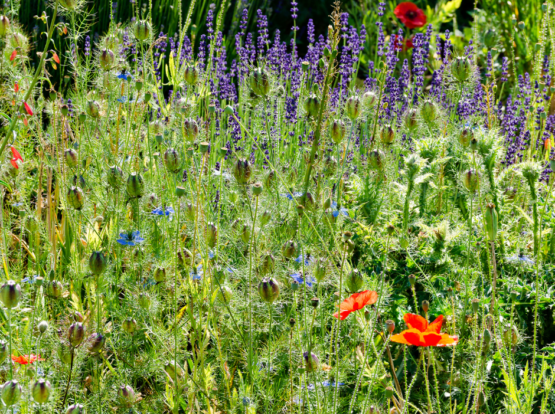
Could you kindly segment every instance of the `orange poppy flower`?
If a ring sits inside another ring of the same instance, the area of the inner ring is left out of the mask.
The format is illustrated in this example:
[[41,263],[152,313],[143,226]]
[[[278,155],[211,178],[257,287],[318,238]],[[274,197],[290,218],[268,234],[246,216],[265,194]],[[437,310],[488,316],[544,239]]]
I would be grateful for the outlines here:
[[431,323],[428,323],[426,319],[418,315],[408,313],[404,315],[404,320],[409,329],[406,330],[398,334],[391,336],[391,341],[403,344],[426,347],[433,346],[441,347],[451,345],[456,345],[459,337],[441,333],[441,329],[443,321],[443,316],[441,315]]
[[11,357],[13,361],[23,365],[31,364],[36,361],[43,361],[45,360],[39,356],[41,355],[36,355],[33,354],[29,355],[12,356]]
[[377,292],[373,291],[366,290],[352,295],[348,298],[343,301],[340,306],[340,312],[336,312],[333,316],[337,318],[339,315],[341,320],[343,320],[348,317],[350,313],[361,309],[367,305],[373,304],[377,301],[378,297]]

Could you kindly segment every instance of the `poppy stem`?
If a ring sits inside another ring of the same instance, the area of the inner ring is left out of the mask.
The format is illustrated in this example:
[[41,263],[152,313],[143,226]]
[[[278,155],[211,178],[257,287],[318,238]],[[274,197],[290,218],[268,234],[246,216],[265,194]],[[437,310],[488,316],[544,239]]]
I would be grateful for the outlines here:
[[397,391],[398,392],[401,399],[403,399],[403,395],[401,387],[397,377],[393,360],[390,350],[389,343],[389,341],[386,346],[386,349],[389,361],[390,367]]
[[426,363],[426,359],[424,356],[425,349],[421,347],[421,352],[423,368],[423,373],[425,380],[428,405],[428,413],[431,414],[432,412],[432,406],[430,392],[429,386],[428,369]]
[[[9,351],[10,359],[12,356],[12,337],[11,318],[11,310],[12,309],[8,308],[8,319],[9,339]],[[10,380],[14,379],[13,378],[13,362],[10,362]]]

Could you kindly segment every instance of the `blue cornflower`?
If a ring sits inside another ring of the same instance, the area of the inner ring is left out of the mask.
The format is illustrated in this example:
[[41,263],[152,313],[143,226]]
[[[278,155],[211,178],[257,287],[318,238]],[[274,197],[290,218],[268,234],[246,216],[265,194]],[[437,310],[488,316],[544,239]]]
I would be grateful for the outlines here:
[[292,199],[293,201],[293,197],[297,198],[302,196],[304,194],[301,192],[296,192],[292,194],[290,193],[285,193],[279,194],[283,197],[285,197],[291,201]]
[[171,207],[167,207],[164,209],[161,207],[155,208],[152,212],[153,215],[163,216],[170,217],[175,213],[174,209]]
[[[341,209],[337,210],[332,210],[332,213],[333,217],[337,218],[340,213],[347,217],[349,217],[349,211],[343,207]],[[332,208],[335,209],[337,208],[337,202],[333,201],[331,205]]]
[[[303,275],[300,273],[295,273],[290,275],[290,276],[293,280],[299,284],[303,284],[304,280]],[[306,286],[310,288],[311,288],[316,281],[316,279],[315,278],[311,276],[307,276],[306,281]]]
[[133,79],[133,76],[131,74],[124,72],[120,72],[119,74],[118,72],[117,78],[123,80],[128,81]]
[[[304,263],[307,267],[313,260],[314,259],[309,256],[311,255],[306,255],[305,258]],[[303,256],[301,253],[294,261],[300,264],[301,264],[303,260]]]
[[521,263],[533,265],[535,264],[535,261],[526,256],[522,254],[517,255],[511,256],[506,258],[507,261],[514,263]]
[[340,382],[336,384],[333,380],[333,382],[326,380],[322,382],[322,386],[325,387],[340,387],[346,384]]
[[34,275],[31,277],[25,277],[23,280],[22,278],[22,283],[34,284],[39,276],[38,275]]
[[195,271],[191,271],[190,274],[193,280],[201,280],[203,275],[203,267],[201,263],[200,265],[198,265]]
[[118,243],[125,246],[134,246],[141,243],[145,240],[143,237],[140,237],[140,232],[139,230],[128,233],[120,233],[120,239],[117,240]]

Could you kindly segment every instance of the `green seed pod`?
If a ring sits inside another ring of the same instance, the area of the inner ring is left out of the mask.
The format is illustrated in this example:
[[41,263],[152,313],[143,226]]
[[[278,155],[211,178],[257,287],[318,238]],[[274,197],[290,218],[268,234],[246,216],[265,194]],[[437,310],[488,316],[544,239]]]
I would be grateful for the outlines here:
[[195,120],[192,119],[192,118],[188,118],[183,121],[183,132],[185,136],[186,139],[190,142],[194,142],[194,141],[198,135],[199,131],[199,129],[198,125]]
[[82,342],[84,338],[85,334],[85,329],[84,325],[80,322],[75,322],[70,326],[68,336],[69,343],[74,347],[78,347]]
[[110,50],[108,49],[104,49],[101,53],[99,57],[100,65],[102,69],[106,71],[110,70],[113,66],[115,62],[115,57],[114,53]]
[[60,342],[58,349],[58,355],[59,357],[61,362],[65,364],[69,364],[71,363],[72,353],[71,349],[64,343]]
[[391,224],[388,224],[386,227],[386,231],[388,235],[388,236],[392,236],[395,232],[395,226]]
[[249,80],[249,85],[253,93],[259,96],[264,97],[269,93],[270,89],[270,83],[268,74],[264,70],[260,68],[256,68],[250,73]]
[[384,164],[385,154],[380,150],[376,149],[371,151],[368,157],[368,163],[370,167],[374,170],[382,170],[384,166]]
[[136,198],[137,197],[141,197],[144,193],[144,182],[142,176],[138,173],[131,173],[128,178],[126,188],[128,193],[130,197]]
[[386,320],[385,324],[386,326],[387,331],[391,334],[394,332],[395,328],[395,322],[392,320]]
[[[43,320],[37,326],[38,329],[41,335],[45,333],[48,329],[49,326],[48,322]],[[0,358],[0,363],[2,360],[0,356]]]
[[139,294],[138,302],[140,307],[145,310],[146,310],[150,309],[151,305],[151,300],[150,296],[146,293],[143,292]]
[[49,286],[49,292],[53,297],[57,299],[62,297],[63,291],[63,286],[61,282],[57,281],[52,281]]
[[0,37],[5,37],[7,34],[10,28],[10,23],[9,19],[5,16],[0,16]]
[[474,170],[471,169],[469,170],[463,174],[463,183],[464,185],[467,190],[473,193],[477,190],[479,186],[480,178],[478,172]]
[[394,393],[394,391],[392,387],[386,387],[385,390],[385,398],[388,399],[392,398]]
[[362,101],[365,108],[370,109],[374,107],[377,103],[378,99],[378,96],[372,91],[368,91],[363,94]]
[[307,113],[308,116],[311,117],[315,118],[318,116],[320,109],[320,102],[316,95],[312,94],[305,100],[304,104],[304,108]]
[[40,378],[34,382],[31,389],[31,393],[33,398],[35,402],[39,404],[43,404],[47,402],[49,398],[51,391],[51,383],[43,378]]
[[313,273],[313,274],[316,280],[320,283],[323,281],[326,275],[327,271],[327,260],[324,258],[320,258],[316,261]]
[[68,191],[67,195],[67,199],[69,206],[70,206],[76,210],[80,210],[83,208],[84,202],[84,194],[80,187],[72,186]]
[[486,206],[485,218],[486,224],[486,228],[488,236],[489,242],[494,242],[495,241],[498,229],[498,215],[494,204],[489,202]]
[[286,242],[282,248],[282,252],[283,256],[287,259],[290,259],[296,256],[297,252],[297,244],[292,240],[290,240]]
[[6,406],[11,406],[15,404],[19,401],[22,392],[22,388],[17,380],[11,380],[2,385],[1,390],[1,396],[2,400]]
[[412,274],[408,276],[408,279],[411,286],[413,289],[415,286],[416,280],[416,276],[413,274]]
[[350,293],[354,293],[360,291],[364,283],[364,279],[360,273],[357,269],[354,269],[350,272],[349,272],[345,280],[345,284],[347,289]]
[[263,190],[263,185],[260,183],[258,182],[252,185],[252,191],[255,196],[258,196],[262,194]]
[[387,125],[387,126],[382,127],[380,133],[380,139],[383,144],[389,145],[393,143],[395,135],[394,131],[391,126]]
[[177,173],[180,169],[180,165],[181,165],[178,152],[174,149],[173,148],[169,148],[165,151],[164,156],[164,164],[167,170],[172,173]]
[[404,115],[404,124],[407,129],[411,132],[415,130],[418,126],[418,113],[416,109],[412,108],[407,111]]
[[492,336],[490,330],[486,328],[484,331],[483,336],[483,352],[486,353],[487,353],[490,347]]
[[450,67],[452,76],[458,81],[462,83],[469,79],[471,75],[471,69],[472,71],[470,60],[465,56],[463,57],[458,57],[453,60]]
[[222,286],[218,291],[218,300],[219,300],[224,303],[229,304],[233,294],[232,290],[228,287],[226,286]]
[[72,169],[76,167],[78,162],[78,156],[77,152],[73,149],[69,148],[64,151],[64,158],[67,165]]
[[72,404],[74,405],[70,405],[66,411],[66,414],[84,414],[85,412],[84,406],[81,404]]
[[137,324],[136,320],[131,317],[129,317],[123,322],[122,327],[124,331],[130,334],[134,334],[137,328]]
[[107,259],[103,252],[99,251],[93,251],[89,259],[89,267],[94,276],[98,276],[104,272],[107,266]]
[[17,306],[19,303],[21,295],[21,286],[12,280],[9,280],[3,284],[0,288],[0,299],[6,308],[11,309]]
[[218,236],[218,231],[217,226],[213,223],[208,221],[205,234],[206,236],[205,241],[206,239],[206,243],[210,248],[214,248],[216,244]]
[[422,104],[420,108],[420,115],[423,120],[427,123],[431,123],[435,121],[437,117],[437,109],[435,105],[432,101],[428,100],[425,100]]
[[352,96],[347,99],[345,107],[345,112],[348,117],[353,121],[357,119],[360,115],[362,108],[362,104],[360,98],[357,96]]
[[106,339],[101,333],[94,333],[89,336],[89,337],[87,341],[88,344],[87,349],[90,353],[95,354],[99,353],[104,347]]
[[132,406],[136,401],[136,396],[134,391],[132,387],[128,385],[123,385],[125,386],[121,386],[118,390],[118,398],[123,405],[128,408]]
[[86,104],[86,111],[87,115],[93,118],[99,118],[100,116],[100,104],[96,101],[92,100],[88,100]]
[[165,281],[166,279],[166,270],[165,268],[157,267],[154,271],[153,275],[154,279],[157,283],[161,283]]
[[460,144],[464,147],[468,147],[469,146],[471,141],[474,137],[474,135],[471,129],[467,128],[463,129],[459,135],[458,139]]
[[333,142],[337,144],[341,143],[346,133],[346,128],[345,124],[342,120],[338,119],[335,119],[331,125],[330,131]]
[[305,368],[306,372],[314,372],[318,370],[320,365],[319,360],[315,354],[314,353],[304,352],[303,355],[304,362],[305,364]]
[[238,159],[235,165],[233,170],[233,174],[238,184],[245,185],[248,181],[251,175],[251,167],[249,161],[246,159],[242,160]]
[[280,289],[278,283],[275,279],[271,278],[265,277],[260,283],[258,287],[258,291],[263,301],[268,303],[272,303],[279,297]]
[[134,35],[137,40],[142,41],[140,42],[145,41],[149,37],[151,29],[150,24],[145,20],[140,20],[135,23],[134,28]]
[[107,174],[107,181],[110,186],[115,189],[120,188],[123,183],[123,172],[121,168],[115,165],[109,167]]
[[188,66],[187,66],[184,72],[184,79],[186,83],[192,86],[194,86],[197,82],[199,78],[199,72],[196,66],[192,65]]

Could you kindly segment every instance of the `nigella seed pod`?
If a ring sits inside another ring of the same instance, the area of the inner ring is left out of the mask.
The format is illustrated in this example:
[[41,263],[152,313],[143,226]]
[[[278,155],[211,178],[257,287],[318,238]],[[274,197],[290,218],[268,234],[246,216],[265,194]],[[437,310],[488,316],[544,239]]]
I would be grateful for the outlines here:
[[297,244],[292,240],[290,240],[286,242],[282,248],[282,252],[283,256],[287,259],[290,259],[296,256],[297,250]]
[[275,259],[273,255],[269,253],[269,254],[265,255],[260,266],[259,271],[261,275],[265,275],[271,273],[273,273],[275,269]]
[[352,120],[356,120],[359,116],[361,112],[362,108],[362,104],[360,98],[357,96],[352,96],[347,99],[345,108],[345,112],[348,117]]
[[418,114],[416,109],[412,108],[407,111],[404,115],[404,124],[407,129],[412,132],[413,131],[417,128],[418,124]]
[[69,148],[64,151],[64,158],[67,165],[72,169],[76,167],[78,162],[78,156],[77,152],[73,149]]
[[259,96],[264,97],[269,93],[270,89],[270,83],[268,74],[264,70],[260,68],[256,68],[250,73],[249,80],[249,85],[253,93]]
[[123,172],[121,168],[115,165],[109,167],[107,174],[107,181],[110,186],[115,189],[120,188],[123,183]]
[[196,66],[192,65],[188,66],[187,66],[184,72],[184,79],[186,83],[192,86],[196,84],[198,80],[199,76],[199,72]]
[[315,354],[311,352],[304,352],[303,355],[304,362],[305,364],[305,368],[306,372],[314,372],[318,370],[320,365],[319,360]]
[[178,152],[174,149],[173,148],[169,148],[165,151],[164,156],[164,164],[166,168],[169,172],[174,173],[178,172],[180,169],[180,161]]
[[280,289],[277,281],[273,278],[265,277],[260,283],[258,287],[258,291],[262,299],[263,300],[268,303],[272,303],[279,297]]
[[136,320],[131,317],[129,317],[123,322],[122,327],[124,331],[130,334],[134,334],[137,328],[137,324]]
[[0,16],[0,37],[5,37],[8,32],[10,27],[10,23],[9,19],[5,16]]
[[138,302],[140,307],[145,310],[146,310],[150,309],[151,305],[151,300],[150,296],[146,293],[143,292],[139,294]]
[[371,151],[368,157],[368,162],[370,167],[374,170],[382,170],[384,166],[384,164],[385,154],[380,150],[376,149]]
[[84,320],[84,317],[80,312],[76,311],[73,313],[73,317],[76,322],[81,322],[81,324]]
[[0,299],[6,308],[11,309],[17,306],[20,300],[21,294],[21,289],[20,285],[16,283],[12,280],[9,280],[0,287]]
[[260,220],[261,226],[265,226],[270,220],[272,216],[270,211],[269,210],[265,210],[263,214],[261,215]]
[[65,364],[71,364],[72,352],[71,350],[65,343],[61,342],[60,343],[58,350],[58,355],[60,359],[60,361],[64,363]]
[[491,243],[495,241],[498,229],[498,215],[494,204],[489,202],[486,206],[485,219],[486,223],[486,227],[488,238]]
[[65,414],[83,414],[85,413],[84,406],[81,404],[73,404],[68,407]]
[[120,401],[123,405],[127,407],[131,407],[136,401],[136,396],[134,391],[132,387],[128,385],[123,385],[125,386],[121,386],[118,390],[118,397]]
[[459,135],[458,140],[460,144],[464,147],[469,147],[470,143],[473,138],[473,133],[471,129],[466,128],[464,129],[463,129]]
[[423,120],[427,123],[431,123],[435,121],[437,117],[437,110],[435,105],[432,101],[428,100],[425,100],[422,104],[420,108],[420,115]]
[[[38,331],[39,329],[40,334],[44,334],[48,329],[48,326],[49,328],[48,322],[43,320],[37,325]],[[0,357],[0,363],[2,359]]]
[[450,67],[452,76],[458,81],[462,83],[466,81],[470,77],[471,73],[471,67],[470,60],[465,56],[461,57],[458,57],[453,60]]
[[368,109],[372,108],[376,105],[378,98],[376,94],[372,91],[368,91],[363,94],[362,100],[364,107]]
[[39,378],[32,386],[31,391],[32,396],[35,402],[39,404],[43,404],[47,402],[49,398],[51,391],[51,383],[43,378]]
[[97,118],[100,117],[100,104],[96,101],[92,100],[88,100],[86,104],[86,113],[93,118]]
[[17,403],[20,398],[22,392],[22,388],[20,384],[19,384],[17,380],[11,380],[2,385],[1,390],[1,396],[2,400],[6,406],[11,406]]
[[318,116],[320,109],[320,102],[318,98],[315,94],[311,94],[305,101],[304,104],[304,108],[307,113],[309,117],[315,118]]
[[131,173],[128,178],[126,188],[128,193],[130,197],[136,198],[137,197],[141,197],[144,193],[144,182],[142,176],[138,173]]
[[338,119],[335,119],[331,125],[330,131],[332,139],[334,143],[338,144],[342,142],[346,133],[346,128],[345,124],[342,120]]
[[466,189],[472,193],[473,193],[478,189],[479,185],[480,178],[478,172],[472,169],[471,169],[464,173],[463,174],[463,183]]
[[134,35],[136,39],[140,41],[144,41],[149,37],[151,29],[150,24],[145,20],[140,20],[135,23],[134,30]]
[[84,202],[84,194],[81,188],[80,187],[72,186],[68,191],[67,196],[67,200],[69,205],[76,210],[80,210],[83,208]]
[[235,165],[233,170],[233,174],[238,183],[239,184],[243,185],[247,183],[251,175],[251,167],[249,162],[246,158],[245,160],[238,159]]
[[214,248],[216,244],[218,236],[218,231],[217,227],[214,223],[210,222],[208,222],[206,229],[206,243],[210,248]]
[[158,283],[164,282],[166,279],[166,270],[165,268],[157,267],[154,272],[153,276],[154,280]]
[[106,339],[105,336],[100,333],[94,333],[89,336],[87,349],[90,353],[95,354],[99,353],[104,347]]
[[326,275],[327,271],[327,262],[325,258],[319,258],[316,262],[313,272],[314,277],[319,283],[322,282]]
[[89,267],[94,276],[98,276],[102,274],[105,270],[107,266],[107,259],[103,252],[99,251],[93,251],[89,259]]
[[102,69],[107,71],[111,69],[113,66],[115,61],[115,57],[114,53],[110,50],[108,49],[104,49],[101,53],[99,57],[100,65]]
[[82,342],[84,338],[85,334],[85,329],[84,325],[80,322],[75,322],[70,326],[68,336],[69,343],[74,347],[78,347]]
[[380,131],[380,139],[383,144],[389,145],[393,143],[395,135],[394,131],[391,126],[387,125],[383,127],[382,127]]
[[218,288],[218,292],[217,299],[224,303],[229,304],[233,294],[232,290],[228,287],[226,286],[222,286],[219,290]]
[[57,281],[52,281],[50,284],[49,289],[49,293],[55,298],[61,298],[63,293],[63,286],[61,282]]
[[360,291],[364,283],[364,280],[361,274],[357,269],[354,269],[350,272],[349,272],[345,280],[345,284],[347,289],[350,293],[354,293]]

